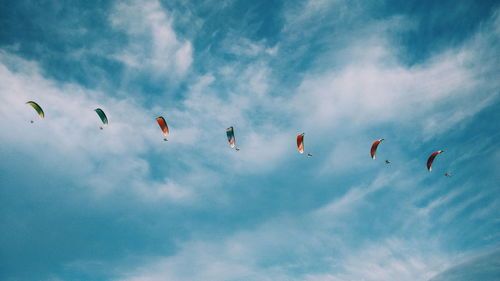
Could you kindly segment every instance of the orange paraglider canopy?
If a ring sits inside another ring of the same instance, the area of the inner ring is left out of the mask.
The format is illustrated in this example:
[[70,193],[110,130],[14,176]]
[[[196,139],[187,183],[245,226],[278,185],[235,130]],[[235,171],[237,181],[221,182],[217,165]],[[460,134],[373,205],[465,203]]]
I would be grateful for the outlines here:
[[165,136],[169,134],[169,130],[166,122],[164,118],[160,116],[161,117],[157,117],[156,120],[158,123],[162,131]]
[[377,140],[372,144],[370,152],[372,160],[373,159],[375,159],[377,149],[379,144],[383,141],[385,140],[383,139],[379,139]]
[[304,137],[304,133],[303,133],[297,136],[297,147],[300,154],[304,153],[304,145],[303,141]]

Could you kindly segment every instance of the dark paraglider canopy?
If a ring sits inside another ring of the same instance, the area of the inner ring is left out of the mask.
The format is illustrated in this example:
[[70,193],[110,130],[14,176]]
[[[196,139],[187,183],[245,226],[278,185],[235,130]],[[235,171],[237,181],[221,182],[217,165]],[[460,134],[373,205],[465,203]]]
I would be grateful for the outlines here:
[[236,148],[235,140],[234,129],[232,126],[226,129],[226,133],[228,140],[229,143],[231,148],[235,148],[236,151],[238,151],[241,149],[237,147]]
[[444,152],[443,150],[439,150],[435,152],[430,155],[427,161],[427,168],[430,172],[432,169],[432,165],[435,158],[438,154],[440,154]]
[[[104,125],[108,125],[108,120],[106,115],[102,109],[98,108],[96,109],[95,110],[96,114],[97,113],[101,120],[103,124]],[[103,128],[101,125],[100,127],[101,131]]]

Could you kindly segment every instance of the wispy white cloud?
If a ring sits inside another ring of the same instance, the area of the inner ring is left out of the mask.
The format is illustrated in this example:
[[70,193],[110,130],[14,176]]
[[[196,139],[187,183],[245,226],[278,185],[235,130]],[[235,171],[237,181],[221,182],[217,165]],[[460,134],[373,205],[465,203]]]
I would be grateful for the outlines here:
[[[477,94],[477,90],[481,88],[478,78],[481,69],[470,67],[470,63],[481,57],[471,48],[466,50],[468,55],[466,60],[463,56],[463,50],[458,50],[436,56],[426,64],[410,67],[399,64],[393,52],[384,39],[383,31],[368,40],[371,44],[366,45],[367,38],[353,43],[356,47],[346,52],[342,52],[344,56],[355,58],[352,62],[347,62],[346,66],[338,71],[307,77],[302,83],[295,98],[296,110],[313,112],[307,120],[310,124],[322,129],[333,126],[337,127],[346,122],[358,128],[376,123],[389,122],[397,124],[412,122],[412,126],[420,124],[421,135],[426,136],[443,133],[465,118],[472,115],[492,102],[495,92],[489,91]],[[467,98],[476,101],[472,107],[463,102]],[[489,64],[488,60],[483,60],[483,64]]]
[[468,254],[456,259],[443,271],[429,279],[432,281],[443,281],[452,280],[456,281],[477,280],[493,281],[498,279],[498,269],[500,265],[498,261],[500,256],[498,249],[496,250],[490,250],[473,253]]
[[[416,239],[384,238],[380,240],[363,240],[356,246],[349,245],[343,238],[347,230],[351,228],[352,213],[368,203],[368,195],[385,186],[389,179],[382,176],[366,189],[356,188],[324,207],[296,217],[283,216],[270,219],[254,229],[241,231],[227,237],[210,241],[197,240],[182,244],[178,253],[169,257],[156,258],[146,264],[135,269],[115,269],[124,276],[117,280],[156,280],[274,280],[426,280],[447,267],[446,256],[440,252],[438,241],[434,239]],[[185,270],[194,266],[197,270]]]
[[345,261],[345,273],[339,275],[338,280],[427,280],[442,269],[446,259],[438,253],[432,245],[432,240],[427,243],[408,241],[403,241],[396,239],[388,239],[386,240],[369,246],[354,255],[347,257]]
[[275,45],[271,47],[267,46],[267,41],[263,40],[256,42],[244,37],[239,36],[235,34],[230,34],[224,39],[223,46],[223,50],[227,53],[232,54],[238,56],[241,58],[251,57],[249,58],[261,57],[267,55],[271,56],[276,55],[279,49],[279,45]]
[[116,29],[124,31],[128,36],[129,42],[122,52],[112,55],[126,64],[133,70],[145,72],[154,77],[160,77],[165,76],[178,78],[186,74],[190,67],[193,61],[193,48],[192,44],[189,40],[183,39],[177,34],[173,28],[173,17],[167,10],[163,8],[160,2],[156,0],[140,1],[131,0],[117,3],[110,17],[110,22]]

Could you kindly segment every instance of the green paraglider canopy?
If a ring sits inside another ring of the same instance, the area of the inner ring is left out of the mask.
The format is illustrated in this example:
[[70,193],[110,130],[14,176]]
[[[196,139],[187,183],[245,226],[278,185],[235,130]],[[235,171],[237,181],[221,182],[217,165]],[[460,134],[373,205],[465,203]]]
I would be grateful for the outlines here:
[[99,108],[95,109],[96,112],[97,113],[101,120],[104,125],[108,125],[108,120],[103,110]]
[[38,114],[41,120],[42,119],[44,118],[44,111],[42,109],[36,102],[32,101],[29,101],[25,103],[28,104],[32,106],[36,111]]

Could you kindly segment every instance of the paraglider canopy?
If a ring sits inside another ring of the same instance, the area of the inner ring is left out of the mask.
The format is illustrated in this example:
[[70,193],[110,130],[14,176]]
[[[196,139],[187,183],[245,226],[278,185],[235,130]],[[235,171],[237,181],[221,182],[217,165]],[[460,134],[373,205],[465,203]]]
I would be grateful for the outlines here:
[[[98,108],[94,110],[96,111],[95,112],[97,113],[101,120],[104,125],[108,125],[108,121],[107,117],[102,109]],[[100,127],[101,131],[103,128],[104,127]]]
[[32,106],[38,114],[41,120],[42,119],[44,118],[44,111],[42,109],[36,102],[32,101],[29,101],[25,103],[28,104]]
[[[235,141],[234,130],[232,126],[226,129],[226,133],[228,140],[229,143],[231,148],[235,148]],[[239,149],[240,148],[236,148],[237,152]]]
[[304,136],[305,134],[303,133],[298,135],[297,136],[297,146],[299,153],[303,154],[304,152]]
[[434,160],[437,155],[444,152],[443,150],[439,150],[435,152],[430,155],[427,161],[427,168],[429,172],[432,170],[432,165]]
[[375,159],[376,155],[376,152],[379,145],[383,140],[384,142],[384,139],[379,139],[375,141],[374,141],[371,147],[370,154],[372,159]]
[[[165,137],[169,134],[169,131],[168,126],[165,120],[162,116],[158,117],[157,116],[156,120],[160,127]],[[164,141],[167,141],[167,138],[164,138]]]

